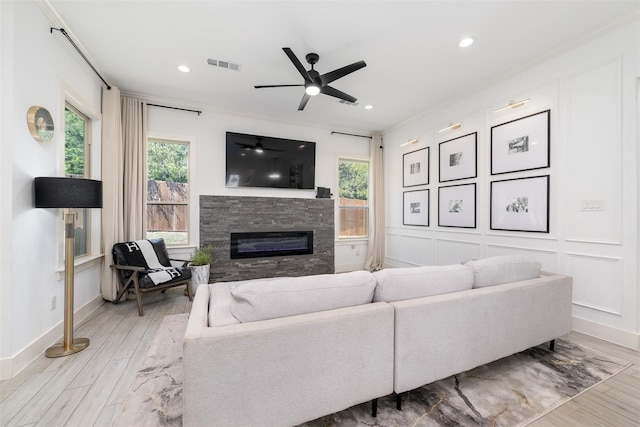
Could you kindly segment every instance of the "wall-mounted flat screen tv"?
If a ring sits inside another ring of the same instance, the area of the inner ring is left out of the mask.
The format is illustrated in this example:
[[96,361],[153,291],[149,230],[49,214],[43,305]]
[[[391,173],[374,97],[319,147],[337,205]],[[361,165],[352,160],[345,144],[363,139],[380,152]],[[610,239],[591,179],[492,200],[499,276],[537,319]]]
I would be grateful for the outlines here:
[[305,189],[315,189],[315,142],[295,140],[230,132],[226,132],[226,187],[259,187]]

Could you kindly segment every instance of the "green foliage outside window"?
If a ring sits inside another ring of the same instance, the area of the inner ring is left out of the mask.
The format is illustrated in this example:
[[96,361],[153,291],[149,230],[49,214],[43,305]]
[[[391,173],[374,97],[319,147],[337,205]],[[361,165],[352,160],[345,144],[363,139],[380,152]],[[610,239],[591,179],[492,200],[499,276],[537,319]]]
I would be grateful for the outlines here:
[[340,160],[339,165],[339,197],[349,199],[364,200],[368,200],[368,182],[369,178],[368,163],[366,162]]
[[188,183],[188,145],[175,143],[164,143],[160,141],[149,141],[147,149],[148,173],[148,180],[154,180],[181,183]]
[[85,177],[85,119],[69,109],[65,109],[65,176],[76,176]]

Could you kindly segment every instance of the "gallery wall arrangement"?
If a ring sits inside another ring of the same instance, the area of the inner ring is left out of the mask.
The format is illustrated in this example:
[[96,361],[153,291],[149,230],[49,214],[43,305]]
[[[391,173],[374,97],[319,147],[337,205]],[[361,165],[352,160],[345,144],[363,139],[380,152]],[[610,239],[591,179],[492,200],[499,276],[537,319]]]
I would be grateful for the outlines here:
[[[550,109],[516,119],[490,127],[490,176],[504,175],[505,179],[494,179],[490,181],[489,226],[490,230],[549,233],[549,211],[550,175],[521,176],[522,172],[534,171],[550,167]],[[437,188],[437,227],[477,228],[477,185],[475,181],[450,184],[455,181],[475,180],[478,176],[478,131],[441,142],[438,146],[438,183],[448,183]],[[403,193],[403,225],[429,227],[430,188],[412,188],[429,186],[430,148],[426,147],[403,154]],[[520,173],[510,178],[509,174]]]

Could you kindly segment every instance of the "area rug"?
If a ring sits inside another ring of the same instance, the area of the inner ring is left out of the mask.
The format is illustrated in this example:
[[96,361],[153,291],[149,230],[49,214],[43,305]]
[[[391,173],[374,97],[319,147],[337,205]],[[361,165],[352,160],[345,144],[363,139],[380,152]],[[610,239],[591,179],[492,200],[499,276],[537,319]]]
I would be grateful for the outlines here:
[[[514,426],[524,425],[627,367],[622,361],[602,356],[595,350],[580,346],[564,339],[557,339],[553,353],[545,344],[457,375],[427,385],[403,395],[402,412],[395,409],[395,395],[379,398],[377,418],[371,418],[369,402],[305,423],[302,427],[411,426]],[[165,316],[149,348],[147,357],[135,380],[115,422],[115,426],[130,426],[133,421],[136,426],[182,426],[182,337],[186,328],[188,314]]]

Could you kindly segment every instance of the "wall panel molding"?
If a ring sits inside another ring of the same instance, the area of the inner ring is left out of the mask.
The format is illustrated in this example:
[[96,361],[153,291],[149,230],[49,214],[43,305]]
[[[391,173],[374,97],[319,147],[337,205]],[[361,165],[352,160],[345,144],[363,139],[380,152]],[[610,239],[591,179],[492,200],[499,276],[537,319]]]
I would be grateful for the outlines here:
[[478,242],[453,239],[439,238],[434,239],[435,249],[435,261],[436,265],[446,265],[455,264],[481,258],[482,252],[482,244]]
[[[562,178],[566,181],[564,210],[572,220],[565,222],[565,234],[567,240],[605,244],[622,244],[622,203],[623,170],[622,107],[622,56],[617,56],[599,62],[565,79],[566,103],[564,126],[566,143],[561,163],[566,165]],[[598,204],[602,208],[590,209],[582,206],[590,201]]]
[[623,260],[618,257],[613,257],[571,252],[567,252],[567,274],[573,277],[573,304],[617,316],[622,316],[623,276]]

